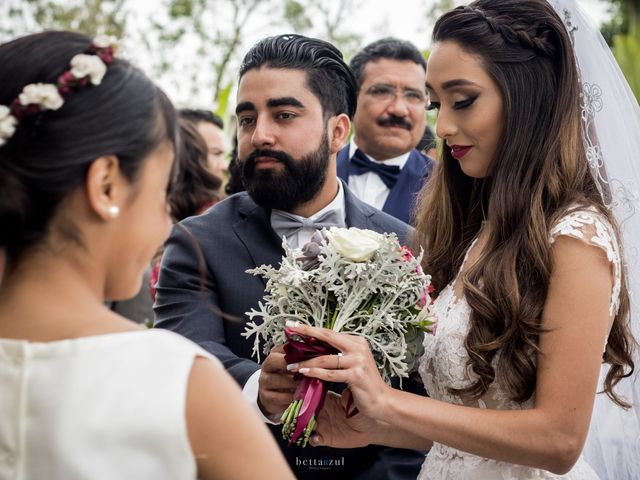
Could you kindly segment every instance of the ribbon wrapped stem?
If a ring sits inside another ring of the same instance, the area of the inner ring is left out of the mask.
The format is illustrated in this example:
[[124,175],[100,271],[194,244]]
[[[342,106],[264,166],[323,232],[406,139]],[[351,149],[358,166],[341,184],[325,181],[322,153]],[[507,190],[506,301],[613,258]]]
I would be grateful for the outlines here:
[[[294,399],[282,416],[283,426],[282,430],[283,438],[289,440],[289,445],[295,443],[305,448],[315,427],[318,416],[322,408],[329,388],[327,383],[318,379],[305,377],[297,373],[294,378],[301,381],[294,395]],[[315,338],[301,335],[287,328],[285,332],[288,341],[284,346],[286,363],[299,363],[319,356],[335,354],[339,351],[330,345]]]

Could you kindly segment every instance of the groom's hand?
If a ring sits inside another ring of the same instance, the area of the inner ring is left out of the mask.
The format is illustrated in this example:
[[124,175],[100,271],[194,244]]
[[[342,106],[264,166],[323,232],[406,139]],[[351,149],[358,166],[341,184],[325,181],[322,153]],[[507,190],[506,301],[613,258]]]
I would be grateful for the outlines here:
[[286,362],[284,358],[284,347],[281,345],[273,348],[262,365],[259,379],[258,404],[265,415],[269,417],[273,417],[282,414],[293,400],[293,396],[299,382],[293,381],[293,374],[286,371]]
[[316,434],[312,436],[310,442],[312,446],[327,446],[337,448],[357,448],[366,446],[370,444],[370,430],[375,427],[375,422],[359,413],[349,419],[346,412],[354,407],[347,404],[350,393],[347,388],[343,397],[332,392],[328,392],[323,408],[320,413],[316,430]]

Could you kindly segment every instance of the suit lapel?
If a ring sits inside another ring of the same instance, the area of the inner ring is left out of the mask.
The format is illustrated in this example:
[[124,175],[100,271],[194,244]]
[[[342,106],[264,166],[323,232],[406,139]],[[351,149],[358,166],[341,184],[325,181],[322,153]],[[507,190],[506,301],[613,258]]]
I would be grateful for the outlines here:
[[401,172],[397,182],[391,190],[382,210],[387,213],[403,221],[408,224],[412,223],[412,212],[414,205],[416,195],[421,188],[425,178],[424,163],[420,158],[418,152],[413,150]]
[[[282,247],[282,242],[273,230],[270,224],[269,212],[265,209],[255,204],[248,195],[244,199],[243,203],[238,207],[239,219],[231,226],[252,259],[255,267],[265,264],[276,266],[280,264],[284,251]],[[260,277],[262,281],[266,287],[266,280]]]
[[345,202],[346,223],[347,227],[354,227],[364,229],[369,229],[371,226],[371,217],[375,214],[376,210],[367,204],[356,198],[354,194],[350,191],[345,182],[343,182]]
[[337,173],[338,177],[344,181],[344,183],[348,185],[349,175],[349,143],[343,149],[338,152],[336,161],[337,167]]

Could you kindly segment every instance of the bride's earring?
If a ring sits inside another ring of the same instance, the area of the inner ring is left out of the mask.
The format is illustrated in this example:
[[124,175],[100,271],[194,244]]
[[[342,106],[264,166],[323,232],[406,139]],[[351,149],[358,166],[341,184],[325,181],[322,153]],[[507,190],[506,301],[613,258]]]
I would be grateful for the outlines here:
[[112,205],[108,207],[107,212],[110,218],[113,219],[117,217],[119,215],[120,211],[119,207],[115,205]]

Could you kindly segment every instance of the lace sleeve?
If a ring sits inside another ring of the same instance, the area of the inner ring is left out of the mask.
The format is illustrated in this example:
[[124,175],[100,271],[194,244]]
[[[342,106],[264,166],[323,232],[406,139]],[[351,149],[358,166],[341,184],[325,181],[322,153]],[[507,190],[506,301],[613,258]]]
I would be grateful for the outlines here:
[[606,253],[608,260],[613,266],[614,281],[608,313],[612,316],[616,314],[619,306],[619,297],[621,285],[621,264],[619,247],[613,228],[607,219],[594,209],[572,211],[560,219],[553,227],[550,232],[550,242],[553,243],[558,236],[569,236],[582,240],[591,245],[599,247]]

